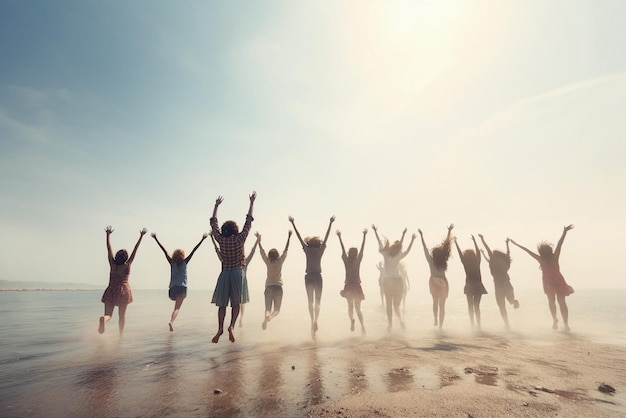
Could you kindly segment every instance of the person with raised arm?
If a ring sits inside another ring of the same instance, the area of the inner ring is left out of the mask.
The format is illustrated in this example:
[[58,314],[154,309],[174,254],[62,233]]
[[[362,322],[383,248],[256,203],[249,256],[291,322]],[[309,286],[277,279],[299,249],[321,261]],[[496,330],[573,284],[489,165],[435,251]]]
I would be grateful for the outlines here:
[[506,253],[499,250],[491,250],[485,240],[483,234],[478,234],[487,253],[481,252],[489,264],[490,271],[493,277],[496,301],[502,318],[505,324],[506,329],[509,330],[510,328],[505,302],[508,301],[515,309],[519,309],[519,302],[515,299],[513,287],[508,273],[511,263],[509,239],[506,239]]
[[289,230],[287,240],[282,254],[279,254],[278,250],[274,248],[270,249],[267,254],[262,246],[261,235],[257,233],[257,238],[259,245],[260,254],[267,267],[267,275],[264,294],[265,302],[265,313],[264,320],[262,324],[262,329],[265,330],[269,322],[279,314],[281,309],[283,294],[282,267],[287,255],[292,231]]
[[472,329],[477,328],[480,332],[481,326],[481,320],[480,303],[483,294],[488,294],[482,282],[480,267],[481,261],[481,254],[474,235],[471,236],[474,245],[474,249],[468,249],[462,252],[457,239],[454,240],[456,248],[465,271],[466,277],[466,281],[464,289],[468,305],[468,310]]
[[218,226],[217,213],[219,205],[224,201],[220,195],[216,200],[210,223],[213,238],[219,245],[218,256],[221,256],[222,270],[218,278],[211,302],[218,306],[218,331],[212,339],[212,343],[217,343],[223,332],[226,309],[229,303],[231,307],[231,320],[228,328],[229,340],[235,343],[234,329],[240,310],[240,306],[243,300],[243,281],[245,264],[244,245],[251,227],[254,202],[256,198],[256,191],[249,195],[249,207],[245,223],[240,233],[236,222],[231,220],[224,222],[220,230]]
[[405,281],[400,273],[399,264],[401,260],[407,256],[411,249],[417,235],[412,234],[412,239],[405,252],[402,251],[402,245],[407,229],[404,229],[400,240],[396,240],[392,245],[386,238],[384,244],[379,235],[377,225],[372,225],[379,247],[379,251],[383,257],[384,277],[384,288],[386,304],[386,311],[388,322],[387,332],[390,333],[392,329],[393,315],[394,311],[404,332],[405,328],[404,319],[400,310],[400,306],[405,286]]
[[289,221],[292,225],[305,253],[306,259],[305,282],[305,286],[307,294],[309,312],[311,320],[311,334],[314,339],[318,328],[318,322],[323,285],[321,265],[321,259],[325,251],[332,224],[335,220],[334,216],[331,217],[329,223],[324,239],[322,240],[317,236],[302,238],[297,228],[293,217],[289,216]]
[[568,322],[568,307],[566,303],[565,297],[575,292],[574,289],[566,282],[560,270],[559,259],[562,246],[566,235],[569,230],[574,229],[572,224],[564,226],[562,234],[554,251],[551,244],[544,241],[540,242],[537,247],[538,255],[511,239],[510,242],[523,250],[536,260],[540,265],[542,272],[542,281],[544,292],[548,299],[549,308],[553,319],[552,330],[558,330],[558,323],[555,299],[558,300],[559,305],[564,325],[564,330],[569,332],[570,328]]
[[98,332],[102,335],[105,331],[105,325],[111,319],[115,306],[118,306],[119,326],[119,332],[122,336],[125,325],[125,318],[127,307],[133,300],[131,288],[129,282],[129,277],[132,263],[143,237],[147,232],[147,228],[143,228],[140,232],[139,238],[130,256],[125,249],[117,251],[114,257],[110,241],[110,236],[114,230],[110,225],[105,228],[108,259],[110,267],[109,283],[103,294],[101,301],[104,303],[104,315],[99,318],[99,325]]
[[454,226],[450,224],[447,229],[447,235],[443,242],[429,251],[423,236],[422,230],[418,229],[422,243],[425,256],[430,269],[429,288],[433,302],[433,306],[434,326],[438,326],[441,331],[445,317],[445,305],[449,292],[449,287],[446,272],[451,250],[451,232]]
[[359,251],[356,247],[351,247],[346,253],[341,233],[338,229],[336,233],[339,239],[342,252],[342,259],[344,263],[346,274],[344,285],[344,289],[339,294],[346,299],[348,303],[348,314],[351,324],[350,328],[353,332],[355,328],[354,310],[356,309],[357,316],[360,322],[361,328],[361,333],[364,337],[366,333],[363,316],[361,309],[361,303],[365,298],[361,285],[360,272],[360,266],[363,256],[363,252],[367,233],[367,229],[363,229],[363,234],[362,243]]
[[187,266],[192,257],[204,240],[209,236],[205,232],[199,242],[192,250],[186,258],[184,250],[180,249],[174,250],[171,257],[158,239],[156,233],[150,234],[163,252],[170,266],[170,278],[168,295],[170,299],[175,302],[174,309],[171,315],[171,318],[168,324],[170,332],[174,332],[173,324],[179,313],[183,302],[187,295]]

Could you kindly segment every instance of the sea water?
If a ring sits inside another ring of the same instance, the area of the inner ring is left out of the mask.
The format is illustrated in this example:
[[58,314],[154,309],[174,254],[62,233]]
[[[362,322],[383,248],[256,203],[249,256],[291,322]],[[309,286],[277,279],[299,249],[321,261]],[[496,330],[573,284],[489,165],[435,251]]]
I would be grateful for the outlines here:
[[[116,311],[103,336],[97,333],[98,319],[102,314],[101,291],[0,291],[0,416],[157,416],[180,415],[296,415],[308,405],[343,396],[341,389],[322,391],[322,372],[316,366],[326,356],[325,348],[388,339],[386,315],[377,290],[368,291],[362,305],[367,334],[362,338],[358,321],[355,332],[350,332],[346,301],[332,288],[323,294],[318,336],[312,341],[304,285],[286,290],[281,314],[264,331],[261,327],[264,312],[262,288],[251,286],[251,302],[246,305],[242,326],[235,329],[236,343],[230,343],[226,332],[217,345],[210,342],[217,329],[217,308],[210,304],[212,291],[191,289],[171,332],[167,326],[173,306],[165,290],[134,290],[134,302],[128,306],[124,337],[119,337]],[[572,333],[596,342],[626,345],[626,290],[582,290],[568,297]],[[508,306],[512,331],[527,340],[549,341],[552,323],[545,297],[539,289],[516,291],[521,307],[515,310]],[[402,333],[396,320],[392,333],[416,342],[433,331],[430,294],[424,288],[410,290],[403,308],[407,329]],[[461,292],[450,292],[444,328],[450,334],[471,337],[466,301]],[[505,333],[492,290],[481,303],[484,333]],[[268,386],[302,387],[302,391],[285,391],[275,396],[260,396]],[[213,403],[214,392],[237,391],[231,402]],[[279,373],[279,369],[306,370],[306,375]],[[254,399],[252,403],[241,405],[235,399]]]

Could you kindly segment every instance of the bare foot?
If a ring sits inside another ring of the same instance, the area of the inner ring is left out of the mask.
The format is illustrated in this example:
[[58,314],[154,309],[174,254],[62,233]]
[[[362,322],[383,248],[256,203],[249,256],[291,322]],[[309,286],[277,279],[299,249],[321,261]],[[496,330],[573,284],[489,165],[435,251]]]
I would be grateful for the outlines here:
[[172,322],[170,322],[168,323],[170,332],[173,332],[174,331]]
[[570,327],[567,325],[564,326],[564,331],[566,332],[570,332]]
[[314,322],[313,324],[313,328],[314,332],[317,332],[318,330],[318,326],[317,322]]
[[233,331],[234,331],[232,326],[231,325],[228,329],[229,336],[229,340],[232,342],[235,342],[235,337]]
[[553,330],[558,330],[558,321],[556,320],[554,320],[552,327]]
[[99,319],[99,326],[98,331],[101,335],[102,334],[105,332],[105,323],[104,316],[101,316]]
[[514,309],[518,309],[519,307],[519,302],[518,300],[514,300],[513,303],[513,305]]
[[218,343],[218,342],[220,338],[223,333],[223,331],[221,328],[212,339],[212,343]]
[[361,334],[363,337],[366,336],[366,331],[364,327],[362,327],[361,330]]
[[353,319],[351,319],[351,326],[350,330],[353,332],[355,329],[355,320]]
[[433,326],[437,326],[438,324],[437,320],[435,318],[433,325]]

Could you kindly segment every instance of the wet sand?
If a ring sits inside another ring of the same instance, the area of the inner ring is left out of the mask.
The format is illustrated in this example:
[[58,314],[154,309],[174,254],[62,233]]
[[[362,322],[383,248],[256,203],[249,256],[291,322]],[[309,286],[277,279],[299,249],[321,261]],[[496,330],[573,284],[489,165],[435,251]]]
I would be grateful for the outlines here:
[[[20,312],[21,325],[13,330],[11,344],[5,341],[5,358],[0,375],[0,417],[101,417],[168,416],[355,417],[442,416],[463,417],[626,416],[626,346],[623,332],[609,332],[594,315],[579,313],[572,333],[552,332],[544,320],[547,309],[535,309],[528,298],[523,310],[512,311],[516,332],[504,332],[495,308],[486,303],[483,322],[486,332],[479,335],[469,333],[462,304],[452,304],[444,334],[440,334],[427,322],[429,305],[410,305],[406,317],[422,319],[408,322],[406,333],[395,327],[391,336],[387,335],[384,311],[378,306],[369,306],[366,315],[369,334],[362,339],[357,331],[351,334],[344,304],[327,305],[316,342],[310,339],[306,309],[302,305],[290,306],[264,332],[261,328],[262,307],[252,304],[246,312],[245,327],[236,329],[237,343],[230,343],[224,335],[217,345],[209,342],[215,331],[215,309],[206,303],[208,296],[194,291],[172,333],[167,326],[172,303],[159,292],[139,292],[123,340],[118,336],[116,323],[111,324],[104,335],[96,333],[100,307],[87,300],[78,306],[84,295],[67,294],[62,301],[37,293],[25,300],[31,310]],[[617,389],[614,394],[605,394],[597,389],[603,382]],[[596,327],[583,329],[584,317]]]
[[[253,346],[226,342],[217,347],[206,338],[205,344],[178,345],[173,334],[147,358],[136,357],[132,352],[133,341],[110,339],[89,359],[69,365],[60,365],[37,387],[17,399],[3,401],[3,416],[164,416],[365,417],[432,416],[485,417],[586,416],[603,417],[626,415],[626,347],[596,343],[573,334],[555,333],[532,339],[513,334],[468,336],[438,335],[434,333],[419,339],[404,339],[402,335],[378,339],[349,338],[333,342],[311,341],[293,345],[264,343]],[[602,393],[597,388],[603,382],[617,389],[615,394]]]

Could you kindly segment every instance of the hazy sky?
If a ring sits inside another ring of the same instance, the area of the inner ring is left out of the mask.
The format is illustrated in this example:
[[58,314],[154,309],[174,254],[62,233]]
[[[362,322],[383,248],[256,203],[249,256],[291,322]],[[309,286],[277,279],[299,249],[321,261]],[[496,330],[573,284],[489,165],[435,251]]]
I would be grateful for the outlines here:
[[[503,248],[507,235],[533,249],[541,239],[556,243],[565,224],[576,224],[563,245],[561,269],[573,288],[626,287],[623,238],[626,231],[626,41],[626,1],[262,1],[243,4],[202,1],[0,1],[0,279],[81,282],[106,287],[108,276],[104,227],[113,224],[112,247],[132,249],[141,227],[157,232],[166,249],[191,249],[206,230],[216,196],[224,196],[218,220],[234,219],[242,225],[252,189],[258,193],[253,230],[261,232],[266,249],[283,247],[292,214],[303,236],[324,234],[331,214],[337,218],[323,262],[325,282],[340,288],[344,275],[335,229],[341,229],[347,246],[359,246],[362,229],[374,223],[393,241],[406,226],[411,234],[421,227],[430,247],[442,239],[451,221],[462,248],[470,246],[470,234],[483,233],[493,248]],[[155,242],[147,235],[132,268],[131,283],[134,288],[167,288],[170,269]],[[213,288],[220,266],[208,240],[189,265],[190,287]],[[514,286],[541,288],[541,274],[536,261],[514,248],[511,275]],[[428,268],[418,241],[406,262],[414,290],[427,292]],[[295,238],[284,268],[285,280],[303,293],[304,255]],[[362,268],[362,280],[375,284],[379,254],[370,230]],[[464,275],[457,255],[450,262],[451,292],[462,292]],[[263,282],[266,269],[259,257],[250,265],[250,280]],[[483,281],[492,292],[492,280],[484,264]]]

